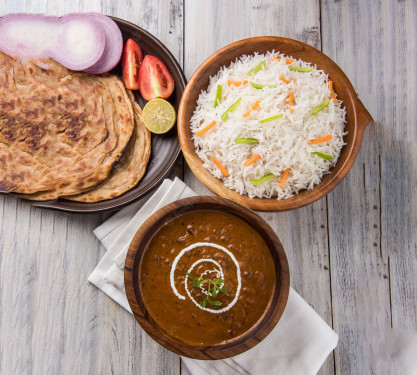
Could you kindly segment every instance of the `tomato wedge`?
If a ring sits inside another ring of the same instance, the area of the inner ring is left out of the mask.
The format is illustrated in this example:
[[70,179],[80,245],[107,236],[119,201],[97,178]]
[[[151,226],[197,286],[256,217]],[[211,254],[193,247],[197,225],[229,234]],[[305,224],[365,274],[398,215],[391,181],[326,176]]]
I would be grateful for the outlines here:
[[142,62],[139,72],[139,89],[142,96],[145,100],[149,101],[155,98],[159,97],[166,100],[172,93],[174,89],[174,80],[166,67],[157,57],[146,55]]
[[137,43],[131,39],[128,39],[123,50],[122,59],[122,73],[124,84],[127,89],[135,90],[139,90],[139,72],[141,64],[143,59],[143,55],[141,50]]

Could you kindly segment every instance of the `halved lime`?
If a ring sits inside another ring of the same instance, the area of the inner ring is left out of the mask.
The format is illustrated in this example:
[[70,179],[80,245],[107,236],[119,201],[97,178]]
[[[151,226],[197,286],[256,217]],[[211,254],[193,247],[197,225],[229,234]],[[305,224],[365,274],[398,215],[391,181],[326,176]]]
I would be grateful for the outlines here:
[[168,132],[175,124],[176,120],[176,112],[173,106],[169,102],[165,100],[160,98],[156,98],[148,102],[145,106],[143,110],[143,120],[145,125],[152,133],[161,134]]

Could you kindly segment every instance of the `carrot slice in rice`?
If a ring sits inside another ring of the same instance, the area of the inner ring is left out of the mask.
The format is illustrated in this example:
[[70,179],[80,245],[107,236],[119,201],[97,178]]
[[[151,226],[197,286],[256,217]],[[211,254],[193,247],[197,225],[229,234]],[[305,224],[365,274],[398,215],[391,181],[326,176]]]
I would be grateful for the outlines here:
[[229,86],[233,85],[239,87],[237,86],[245,85],[249,82],[246,80],[242,81],[238,81],[228,80],[228,84]]
[[292,93],[289,93],[289,102],[288,104],[290,112],[292,113],[294,112],[294,108],[293,110],[292,106],[294,98],[294,93],[290,92]]
[[329,81],[328,83],[328,87],[329,87],[331,93],[330,94],[331,98],[332,98],[334,103],[337,103],[338,101],[335,95],[333,88],[333,81]]
[[260,103],[260,101],[258,100],[252,105],[251,109],[254,110],[256,110],[258,107]]
[[330,134],[327,135],[319,138],[318,138],[309,141],[308,144],[312,145],[313,144],[317,144],[321,143],[326,142],[332,139],[332,135]]
[[245,117],[245,118],[249,116],[251,112],[251,110],[256,110],[258,107],[260,103],[260,102],[258,99],[252,106],[250,110],[248,110],[245,114],[244,112],[243,117]]
[[223,175],[227,177],[230,174],[227,171],[215,156],[214,157],[213,155],[212,160],[220,170],[221,171]]
[[290,83],[290,81],[286,79],[285,79],[282,75],[279,79],[285,83],[288,84]]
[[214,121],[196,133],[196,134],[199,138],[201,136],[211,129],[216,123],[216,121]]
[[289,170],[291,168],[287,168],[284,172],[280,182],[279,187],[282,188],[288,176]]
[[244,163],[244,166],[248,166],[252,164],[260,158],[262,157],[258,154],[256,154],[254,155]]

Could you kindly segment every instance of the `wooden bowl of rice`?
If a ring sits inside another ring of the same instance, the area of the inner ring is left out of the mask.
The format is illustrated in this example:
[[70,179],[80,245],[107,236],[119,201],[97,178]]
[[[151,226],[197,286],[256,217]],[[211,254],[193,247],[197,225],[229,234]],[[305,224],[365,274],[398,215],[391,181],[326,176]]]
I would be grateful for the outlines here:
[[[206,187],[219,196],[230,199],[249,208],[259,211],[285,211],[302,207],[314,202],[323,197],[338,185],[352,167],[360,148],[364,130],[368,124],[374,120],[358,98],[354,88],[345,74],[331,59],[318,50],[304,43],[291,39],[280,37],[267,36],[244,39],[226,46],[216,52],[203,62],[192,76],[187,85],[181,99],[178,115],[177,125],[180,144],[186,161],[194,174]],[[343,139],[345,143],[335,166],[331,168],[328,174],[324,175],[320,183],[311,189],[302,190],[291,197],[286,199],[249,197],[225,186],[223,182],[212,174],[203,166],[203,162],[197,154],[193,139],[193,135],[190,124],[195,110],[200,93],[209,87],[210,76],[215,76],[221,67],[228,66],[239,57],[243,55],[264,54],[273,50],[311,64],[324,71],[333,82],[333,87],[338,99],[343,101],[346,112],[345,134]]]

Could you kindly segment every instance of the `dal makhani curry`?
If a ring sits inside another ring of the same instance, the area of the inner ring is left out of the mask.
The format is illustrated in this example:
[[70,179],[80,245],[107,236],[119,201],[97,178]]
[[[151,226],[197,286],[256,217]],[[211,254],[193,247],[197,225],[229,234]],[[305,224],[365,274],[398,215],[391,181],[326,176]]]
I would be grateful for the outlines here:
[[213,210],[200,210],[182,214],[170,220],[157,231],[149,243],[140,265],[139,282],[144,304],[153,320],[169,335],[191,345],[216,345],[225,343],[242,335],[256,325],[263,316],[273,296],[276,280],[274,263],[267,245],[259,233],[252,228],[247,222],[232,214]]

